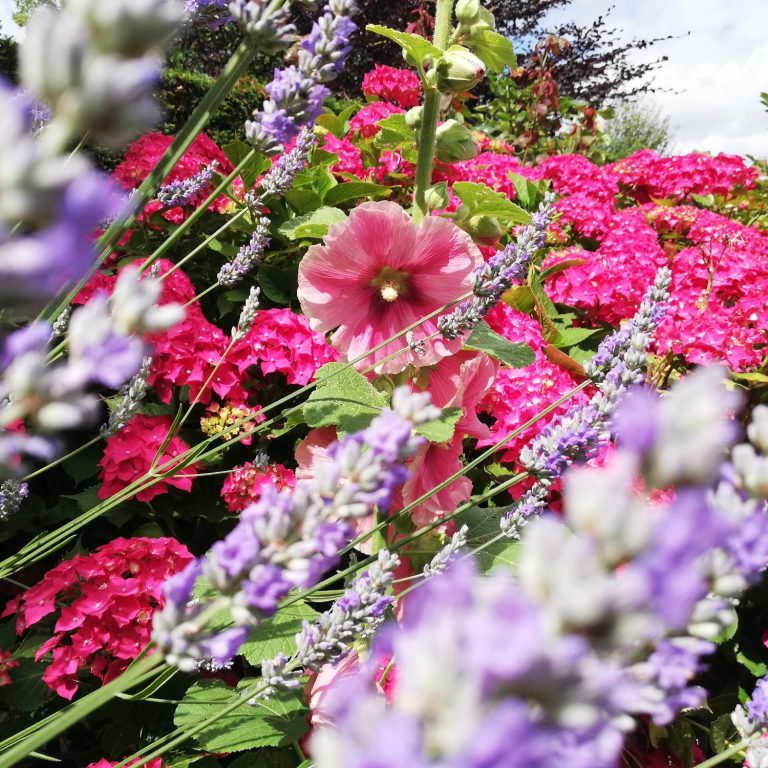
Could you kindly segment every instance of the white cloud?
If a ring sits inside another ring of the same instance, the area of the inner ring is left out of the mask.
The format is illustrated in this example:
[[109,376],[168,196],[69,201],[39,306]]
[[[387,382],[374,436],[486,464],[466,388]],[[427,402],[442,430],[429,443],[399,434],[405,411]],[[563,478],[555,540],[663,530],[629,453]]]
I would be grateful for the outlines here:
[[[639,60],[649,60],[665,54],[668,58],[655,74],[655,84],[669,91],[655,94],[651,99],[672,120],[675,150],[683,152],[698,149],[768,157],[768,115],[760,104],[760,91],[768,91],[768,44],[765,33],[768,10],[765,0],[740,0],[736,2],[721,0],[613,0],[614,9],[608,19],[610,25],[621,28],[626,38],[647,38],[677,35],[676,39],[658,43],[652,49],[635,53]],[[552,22],[573,19],[586,24],[607,11],[612,0],[575,0],[568,6],[550,15]]]

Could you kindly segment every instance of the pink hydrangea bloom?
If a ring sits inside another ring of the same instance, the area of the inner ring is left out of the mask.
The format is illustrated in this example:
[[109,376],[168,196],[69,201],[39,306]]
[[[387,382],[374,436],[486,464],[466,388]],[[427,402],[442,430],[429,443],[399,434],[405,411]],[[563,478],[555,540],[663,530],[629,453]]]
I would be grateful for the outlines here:
[[362,91],[366,96],[379,98],[385,101],[392,102],[405,109],[418,106],[421,99],[421,84],[416,73],[411,70],[399,69],[384,65],[378,65],[364,76],[362,84]]
[[[171,417],[160,415],[154,416],[139,414],[131,419],[125,427],[107,439],[103,457],[100,461],[102,484],[98,491],[99,498],[105,499],[120,491],[146,474],[150,469],[156,453],[163,443],[172,423]],[[184,467],[184,472],[169,476],[138,492],[135,497],[138,501],[149,501],[159,495],[166,493],[173,487],[187,492],[191,491],[192,481],[197,472],[195,464]],[[180,437],[176,436],[167,445],[158,461],[158,466],[164,465],[186,451],[188,447]]]
[[324,334],[312,330],[309,319],[290,310],[274,308],[258,311],[246,337],[234,347],[228,358],[242,380],[248,368],[258,365],[262,374],[281,373],[289,384],[305,385],[311,381],[316,371],[326,363],[338,361],[338,352],[329,345]]
[[182,569],[194,558],[186,547],[172,538],[119,538],[98,548],[91,555],[78,555],[49,570],[38,583],[7,604],[2,618],[16,614],[16,632],[20,635],[60,607],[60,611],[51,637],[38,648],[35,657],[36,662],[51,652],[52,660],[41,679],[62,698],[71,699],[79,687],[79,672],[86,667],[105,683],[121,674],[150,640],[153,612],[164,603],[163,582]]
[[0,648],[0,687],[3,687],[12,683],[13,679],[9,673],[11,669],[18,667],[20,662],[11,658],[13,654],[9,651],[6,651]]
[[473,159],[452,164],[445,164],[440,166],[435,175],[435,180],[445,180],[452,183],[458,181],[467,181],[485,184],[496,191],[504,193],[511,199],[516,199],[516,193],[514,185],[510,177],[511,173],[530,177],[532,173],[531,169],[523,167],[514,156],[507,154],[499,154],[495,152],[485,151]]
[[255,466],[251,461],[246,463],[234,468],[231,473],[227,475],[222,487],[221,495],[228,509],[233,512],[240,512],[248,506],[258,501],[266,485],[273,485],[279,490],[295,488],[295,476],[291,470],[280,464],[269,464],[265,466]]
[[[419,367],[432,364],[458,350],[463,341],[446,342],[440,338],[427,342],[424,356],[408,348],[401,339],[390,342],[373,354],[366,353],[416,321],[463,295],[471,288],[472,272],[482,261],[481,254],[468,235],[448,220],[429,217],[418,227],[399,205],[386,201],[364,203],[353,210],[347,220],[331,226],[324,244],[311,246],[299,267],[299,299],[313,329],[323,332],[337,328],[331,340],[348,360],[364,357],[357,365],[360,369],[375,362],[378,373],[397,373],[410,364]],[[436,333],[436,319],[423,322],[414,333],[418,340]],[[391,360],[384,359],[395,352],[401,352]]]
[[702,153],[692,153],[680,156],[662,157],[654,150],[644,149],[607,167],[638,202],[646,202],[652,199],[672,199],[678,202],[690,200],[692,195],[712,194],[727,197],[737,190],[753,188],[758,175],[756,168],[747,165],[744,158],[735,155],[721,154],[713,156]]
[[375,123],[394,114],[402,113],[405,111],[394,104],[386,102],[373,102],[362,107],[350,121],[350,131],[359,131],[363,138],[370,138],[376,135],[380,129]]
[[[545,354],[546,343],[542,336],[540,324],[532,318],[504,304],[499,304],[488,316],[488,322],[495,331],[511,341],[528,343],[535,352],[535,362],[530,366],[518,369],[506,368],[500,369],[492,386],[479,406],[496,420],[491,427],[489,437],[478,440],[478,447],[486,447],[494,444],[520,427],[557,399],[579,383],[572,374],[550,361]],[[587,397],[583,392],[565,402],[550,415],[524,430],[501,449],[500,461],[515,462],[521,448],[538,434],[546,423],[556,415],[565,412],[572,403],[585,401]]]
[[331,172],[339,174],[344,173],[351,174],[361,179],[367,178],[370,174],[364,167],[360,149],[347,138],[341,139],[336,138],[333,134],[327,133],[324,139],[324,149],[328,152],[338,155],[339,160],[330,166]]

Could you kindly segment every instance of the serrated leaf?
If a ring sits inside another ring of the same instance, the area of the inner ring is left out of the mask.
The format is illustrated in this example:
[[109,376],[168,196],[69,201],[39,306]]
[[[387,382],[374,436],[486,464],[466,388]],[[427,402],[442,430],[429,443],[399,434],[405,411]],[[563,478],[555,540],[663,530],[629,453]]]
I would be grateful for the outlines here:
[[473,51],[483,62],[490,71],[498,73],[503,71],[505,67],[517,68],[517,60],[512,42],[507,38],[492,30],[484,30],[472,35],[471,43]]
[[9,670],[12,684],[0,688],[0,704],[5,706],[0,707],[6,711],[32,712],[40,708],[54,697],[54,693],[42,680],[42,676],[48,665],[42,662],[35,662],[32,658],[18,657],[19,666]]
[[[286,745],[297,740],[308,730],[301,690],[284,693],[279,693],[267,700],[260,701],[255,705],[244,704],[228,713],[195,734],[193,739],[201,750],[211,752],[236,752],[268,746],[275,747]],[[192,685],[177,708],[174,717],[174,724],[179,727],[198,725],[228,705],[241,698],[240,690],[250,685],[257,685],[260,680],[245,678],[234,690],[218,680],[203,680]]]
[[469,348],[485,352],[510,367],[519,368],[531,365],[535,360],[535,353],[527,343],[513,343],[493,331],[485,322],[481,321],[474,328],[465,345]]
[[377,121],[376,125],[380,128],[373,142],[377,147],[394,145],[398,147],[406,145],[415,144],[415,131],[407,125],[404,114],[398,113],[389,116],[381,120]]
[[369,25],[366,26],[366,30],[387,38],[391,40],[400,46],[402,50],[419,62],[423,62],[426,57],[431,57],[435,59],[440,58],[441,51],[424,38],[418,35],[402,32],[380,25]]
[[343,203],[362,198],[371,199],[376,199],[387,196],[391,194],[391,189],[385,186],[370,182],[347,182],[338,185],[329,190],[325,197],[325,203],[332,206],[337,206]]
[[512,202],[504,195],[495,191],[483,184],[472,182],[456,182],[453,186],[453,191],[469,209],[469,216],[484,215],[497,218],[513,224],[525,224],[531,220],[530,214],[518,205]]
[[585,259],[575,258],[570,259],[565,259],[543,270],[540,275],[542,281],[556,274],[564,271],[574,266],[579,266],[585,263]]
[[421,425],[416,428],[415,432],[429,440],[430,442],[439,443],[447,442],[453,438],[456,424],[463,414],[462,408],[443,408],[440,419],[427,423]]
[[[366,428],[370,422],[388,403],[387,396],[375,389],[367,379],[352,368],[343,363],[327,363],[317,373],[318,384],[304,405],[304,414],[307,424],[313,427],[328,426],[336,426],[345,431],[355,431]],[[333,378],[327,378],[334,372]]]
[[711,725],[710,738],[713,750],[717,753],[723,752],[729,747],[731,743],[739,741],[740,737],[733,723],[730,713],[725,713],[714,720]]
[[[473,507],[457,516],[456,521],[457,528],[463,525],[467,525],[469,529],[467,539],[469,550],[477,549],[500,536],[500,521],[504,513],[512,508],[512,506],[487,509]],[[481,573],[487,573],[496,566],[509,567],[515,567],[520,543],[503,536],[476,553],[475,558]]]
[[255,666],[259,666],[264,659],[270,659],[281,653],[291,655],[295,649],[295,635],[301,631],[303,620],[312,621],[320,614],[300,601],[282,609],[272,619],[263,622],[251,632],[247,640],[241,647],[239,653],[250,663]]
[[560,348],[566,348],[576,345],[599,332],[601,329],[594,329],[575,327],[568,327],[556,326],[557,334],[552,342],[555,347]]
[[310,239],[321,239],[327,234],[329,227],[346,219],[346,214],[338,208],[327,206],[323,206],[311,213],[294,218],[281,225],[278,230],[282,235],[291,240]]

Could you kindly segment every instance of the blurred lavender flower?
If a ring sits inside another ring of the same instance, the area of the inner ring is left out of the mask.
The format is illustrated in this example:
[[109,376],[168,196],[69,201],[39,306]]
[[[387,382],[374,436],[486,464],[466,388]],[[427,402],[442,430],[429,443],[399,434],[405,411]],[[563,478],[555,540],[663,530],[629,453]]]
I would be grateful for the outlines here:
[[23,501],[27,498],[29,491],[27,483],[12,479],[0,483],[0,522],[5,522],[18,511]]
[[[355,0],[334,0],[325,6],[325,13],[314,23],[308,36],[302,40],[298,56],[298,64],[275,71],[273,79],[266,87],[268,98],[264,103],[261,111],[255,109],[252,121],[245,121],[245,131],[247,140],[262,151],[273,153],[297,135],[302,126],[313,123],[322,112],[324,99],[331,93],[324,84],[334,79],[342,70],[345,59],[350,49],[349,40],[356,27],[351,18],[357,11]],[[251,0],[251,4],[261,7],[262,1]],[[240,0],[235,0],[231,7],[240,5]]]
[[289,22],[288,3],[281,7],[270,0],[231,0],[228,5],[230,14],[249,38],[253,45],[267,53],[274,54],[287,47],[295,39],[296,27]]
[[554,213],[554,194],[547,193],[542,203],[533,215],[531,223],[521,228],[515,240],[475,270],[473,285],[473,298],[463,302],[450,313],[439,318],[437,327],[446,339],[452,340],[469,331],[497,304],[502,294],[516,281],[524,278],[535,254],[545,244],[547,231]]
[[[403,483],[408,475],[401,462],[416,451],[422,440],[414,435],[414,426],[432,419],[439,413],[421,395],[413,396],[404,387],[393,394],[393,410],[384,410],[365,431],[348,435],[329,448],[329,462],[318,471],[314,480],[299,482],[292,493],[268,486],[259,501],[242,511],[238,525],[206,555],[168,583],[166,607],[155,614],[153,637],[170,662],[184,669],[194,669],[201,658],[210,657],[220,664],[232,658],[250,626],[274,614],[280,601],[295,587],[306,587],[316,582],[324,572],[337,563],[339,551],[350,537],[349,519],[367,515],[375,504],[386,508],[395,488]],[[197,575],[203,575],[221,596],[211,604],[189,604]],[[205,632],[208,617],[224,606],[231,611],[236,627],[225,633]]]
[[757,682],[752,694],[745,706],[738,705],[730,717],[742,739],[752,741],[746,749],[745,764],[753,768],[764,768],[768,763],[768,742],[765,738],[765,730],[768,726],[768,678],[763,677]]
[[218,162],[214,161],[189,178],[174,181],[161,187],[158,191],[156,197],[166,208],[185,207],[192,204],[195,200],[208,186],[218,167]]

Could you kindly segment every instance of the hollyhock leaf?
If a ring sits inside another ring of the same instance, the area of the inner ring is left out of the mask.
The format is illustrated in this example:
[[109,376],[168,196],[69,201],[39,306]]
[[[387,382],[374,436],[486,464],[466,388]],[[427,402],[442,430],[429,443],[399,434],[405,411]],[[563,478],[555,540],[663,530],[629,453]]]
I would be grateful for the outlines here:
[[346,219],[346,214],[340,209],[329,206],[324,206],[309,214],[299,216],[284,223],[277,230],[289,240],[312,239],[322,239],[327,233],[330,226]]
[[487,573],[498,565],[505,567],[515,567],[519,550],[520,542],[510,540],[505,537],[485,547],[484,544],[498,537],[500,520],[512,506],[487,509],[472,507],[456,517],[456,528],[466,524],[469,530],[467,537],[467,550],[473,550],[483,546],[483,549],[475,554],[475,559],[480,573]]
[[407,125],[405,114],[397,113],[389,116],[381,120],[376,123],[380,130],[376,136],[374,143],[378,146],[407,146],[415,143],[415,133],[413,129]]
[[265,297],[274,303],[281,306],[288,306],[296,297],[298,264],[284,266],[265,265],[259,266],[258,280]]
[[54,692],[42,681],[42,675],[46,667],[29,658],[18,658],[19,666],[14,668],[11,672],[13,683],[0,688],[0,707],[7,712],[14,709],[21,712],[33,712],[39,709],[47,702],[54,697]]
[[517,173],[510,172],[507,174],[514,186],[517,201],[525,208],[531,210],[536,208],[542,201],[545,193],[549,187],[548,180],[543,180],[536,182],[532,181]]
[[369,25],[366,26],[366,31],[374,33],[387,38],[399,45],[403,51],[416,61],[422,63],[426,57],[437,59],[441,57],[441,51],[424,38],[418,35],[402,32],[380,25]]
[[517,368],[522,368],[533,364],[535,360],[535,353],[527,343],[512,343],[495,332],[483,321],[476,325],[465,344],[468,348],[484,352],[510,367]]
[[586,263],[584,259],[576,258],[565,259],[547,268],[542,270],[540,276],[542,281],[546,280],[549,277],[564,271],[572,267],[581,266]]
[[416,433],[424,437],[434,443],[443,443],[453,439],[456,424],[463,414],[463,409],[459,408],[444,408],[439,419],[430,422],[419,426],[415,430]]
[[491,189],[484,184],[472,182],[456,182],[453,186],[453,191],[469,209],[468,216],[482,215],[501,219],[512,224],[525,224],[530,222],[531,218],[530,214],[521,207],[510,201],[506,196]]
[[303,603],[299,602],[282,609],[272,618],[263,622],[250,633],[246,642],[241,647],[238,653],[254,666],[259,666],[264,659],[276,657],[280,652],[290,656],[296,645],[295,636],[302,630],[302,623],[305,619],[310,622],[317,618],[318,612]]
[[502,301],[509,306],[525,314],[533,314],[536,306],[535,300],[532,290],[527,286],[513,286],[502,295]]
[[328,191],[325,197],[325,203],[332,206],[336,206],[352,200],[357,200],[361,198],[370,199],[379,199],[391,195],[391,189],[383,185],[370,182],[348,182],[340,184]]
[[323,199],[318,192],[310,188],[303,188],[301,189],[291,189],[285,195],[285,200],[296,213],[300,215],[308,214],[322,206]]
[[472,35],[471,44],[473,51],[483,62],[490,71],[498,73],[503,71],[505,67],[517,68],[517,58],[511,41],[502,35],[489,29],[481,31]]
[[[327,363],[316,374],[318,384],[304,405],[304,413],[307,424],[312,427],[337,426],[343,431],[354,431],[366,428],[370,422],[388,403],[387,397],[373,387],[363,375],[343,363]],[[333,378],[327,378],[334,373]]]
[[711,724],[710,739],[713,748],[716,753],[725,751],[731,744],[740,740],[739,734],[734,726],[730,711],[716,718]]
[[[258,702],[255,706],[240,706],[196,733],[193,737],[200,750],[210,752],[236,752],[268,746],[277,747],[297,741],[309,728],[305,717],[306,708],[302,700],[301,689],[287,693],[279,693],[267,700]],[[174,715],[174,724],[178,727],[198,725],[209,716],[241,697],[241,690],[250,685],[257,686],[260,681],[254,678],[245,678],[238,686],[238,690],[234,690],[219,680],[203,680],[191,686],[186,692]]]
[[599,332],[599,329],[594,329],[575,327],[567,327],[557,326],[557,335],[553,341],[553,345],[558,348],[567,348],[578,344],[588,338]]

